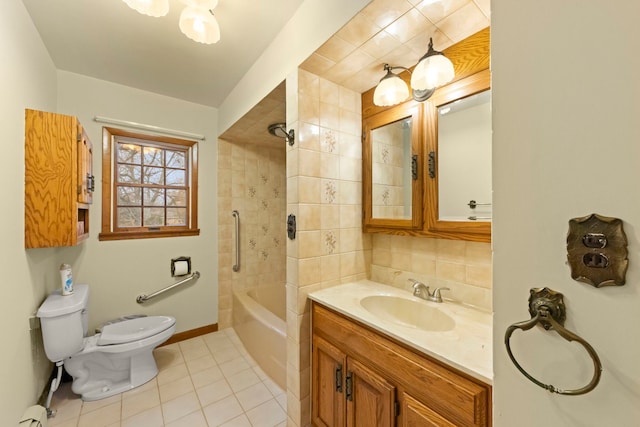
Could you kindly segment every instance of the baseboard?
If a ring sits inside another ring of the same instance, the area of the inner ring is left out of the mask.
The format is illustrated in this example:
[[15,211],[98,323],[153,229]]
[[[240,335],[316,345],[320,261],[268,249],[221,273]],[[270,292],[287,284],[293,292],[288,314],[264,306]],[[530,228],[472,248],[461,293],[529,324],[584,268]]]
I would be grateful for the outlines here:
[[182,341],[199,336],[218,331],[218,323],[214,324],[208,325],[202,327],[193,329],[186,331],[176,333],[165,342],[159,346],[159,347],[171,344]]

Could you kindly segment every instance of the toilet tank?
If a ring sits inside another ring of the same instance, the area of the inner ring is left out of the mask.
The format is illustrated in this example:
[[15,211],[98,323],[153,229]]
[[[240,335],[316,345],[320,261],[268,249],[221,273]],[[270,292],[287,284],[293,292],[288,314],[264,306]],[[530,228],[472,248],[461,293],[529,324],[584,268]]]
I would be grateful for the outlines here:
[[48,359],[54,362],[61,361],[83,349],[83,339],[86,333],[88,314],[87,310],[89,293],[89,287],[85,284],[79,284],[74,287],[74,293],[66,296],[61,295],[61,291],[57,290],[50,294],[39,308],[37,315],[40,319],[45,352]]

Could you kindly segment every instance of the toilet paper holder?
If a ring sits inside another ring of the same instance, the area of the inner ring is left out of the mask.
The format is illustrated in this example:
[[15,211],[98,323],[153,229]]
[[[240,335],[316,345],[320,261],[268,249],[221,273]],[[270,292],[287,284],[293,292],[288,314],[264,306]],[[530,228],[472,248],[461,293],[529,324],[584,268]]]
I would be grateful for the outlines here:
[[187,256],[182,256],[175,258],[171,259],[171,277],[181,277],[186,275],[191,274],[191,258]]

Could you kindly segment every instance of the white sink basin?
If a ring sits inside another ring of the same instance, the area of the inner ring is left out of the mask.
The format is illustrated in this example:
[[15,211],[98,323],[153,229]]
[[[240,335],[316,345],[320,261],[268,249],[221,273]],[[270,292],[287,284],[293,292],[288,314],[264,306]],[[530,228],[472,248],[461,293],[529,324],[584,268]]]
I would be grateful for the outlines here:
[[455,320],[447,314],[429,303],[395,296],[381,295],[374,295],[363,298],[360,303],[363,307],[372,314],[381,318],[381,319],[405,326],[433,332],[442,332],[450,330],[455,327]]

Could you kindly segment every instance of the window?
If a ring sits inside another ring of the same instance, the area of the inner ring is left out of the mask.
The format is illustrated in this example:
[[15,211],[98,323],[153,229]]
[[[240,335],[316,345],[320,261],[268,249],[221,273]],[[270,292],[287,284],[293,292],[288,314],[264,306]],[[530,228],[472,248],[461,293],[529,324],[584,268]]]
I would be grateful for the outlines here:
[[198,235],[197,220],[197,142],[167,137],[145,135],[106,127],[103,130],[103,140],[102,229],[98,240],[138,239],[143,238]]

